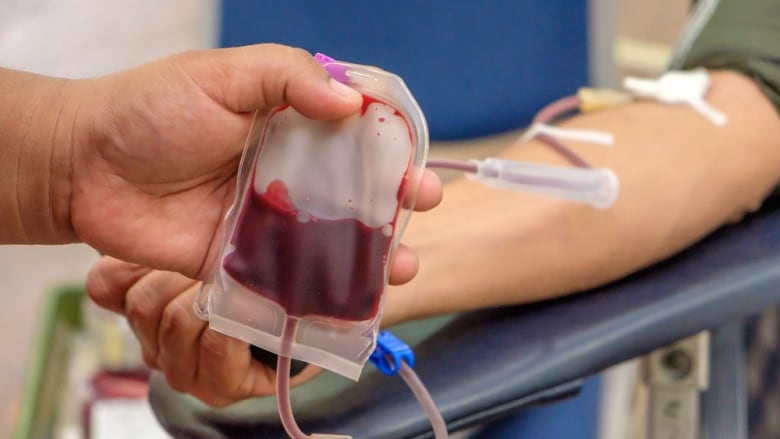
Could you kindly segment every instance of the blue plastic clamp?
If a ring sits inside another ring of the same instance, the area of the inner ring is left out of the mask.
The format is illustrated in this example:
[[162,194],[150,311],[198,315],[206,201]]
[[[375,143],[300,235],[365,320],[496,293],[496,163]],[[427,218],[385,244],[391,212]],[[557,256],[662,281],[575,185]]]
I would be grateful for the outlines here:
[[389,376],[396,375],[400,369],[401,361],[405,361],[410,367],[414,367],[415,358],[412,349],[402,341],[391,333],[386,331],[380,331],[377,338],[377,345],[369,359],[382,373]]

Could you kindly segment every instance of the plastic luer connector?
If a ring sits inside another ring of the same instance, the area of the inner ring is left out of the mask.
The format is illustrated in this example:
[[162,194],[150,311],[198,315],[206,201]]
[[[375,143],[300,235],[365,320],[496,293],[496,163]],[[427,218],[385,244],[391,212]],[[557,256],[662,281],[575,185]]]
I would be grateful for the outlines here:
[[401,366],[401,362],[405,361],[410,367],[414,367],[415,359],[412,349],[405,343],[391,333],[386,331],[381,331],[377,338],[377,345],[374,351],[368,359],[384,374],[389,376],[396,375],[399,371]]
[[602,209],[610,207],[617,198],[619,190],[619,183],[617,177],[611,170],[603,169],[576,168],[507,160],[492,158],[488,158],[483,161],[477,160],[470,161],[478,167],[474,174],[467,174],[469,178],[481,181],[487,186],[539,194],[585,203],[597,208]]

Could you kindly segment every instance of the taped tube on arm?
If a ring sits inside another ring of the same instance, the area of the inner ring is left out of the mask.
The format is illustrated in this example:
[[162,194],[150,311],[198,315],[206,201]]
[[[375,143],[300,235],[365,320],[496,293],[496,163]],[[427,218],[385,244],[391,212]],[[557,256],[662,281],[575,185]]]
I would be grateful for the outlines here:
[[780,113],[780,2],[763,0],[699,0],[690,21],[681,38],[674,53],[670,68],[675,69],[688,69],[699,67],[717,70],[732,70],[742,73],[756,82],[775,107]]

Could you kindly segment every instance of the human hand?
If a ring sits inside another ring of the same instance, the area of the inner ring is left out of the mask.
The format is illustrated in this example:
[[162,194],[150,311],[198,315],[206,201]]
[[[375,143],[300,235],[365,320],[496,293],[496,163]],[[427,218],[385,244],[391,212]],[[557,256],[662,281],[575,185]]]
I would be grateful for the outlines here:
[[69,82],[69,95],[78,97],[81,109],[76,115],[71,161],[70,218],[73,231],[78,238],[106,254],[155,268],[180,272],[192,278],[201,278],[207,262],[216,248],[212,245],[221,221],[234,198],[235,176],[246,136],[255,110],[263,111],[287,103],[309,118],[337,120],[359,110],[362,100],[357,92],[331,79],[310,55],[302,50],[276,45],[257,45],[248,47],[184,53],[103,78]]
[[[126,316],[141,345],[144,359],[149,367],[162,371],[172,388],[193,395],[213,406],[222,406],[253,396],[274,394],[275,372],[252,359],[248,344],[212,330],[194,314],[192,306],[200,287],[199,282],[174,272],[156,270],[104,256],[91,270],[87,279],[87,289],[90,296],[98,305]],[[401,284],[407,282],[415,275],[418,265],[415,253],[401,244],[395,254],[390,273],[390,284]],[[416,205],[417,210],[428,210],[440,202],[441,190],[438,179],[430,170],[423,173]],[[292,379],[292,384],[298,384],[311,378],[320,369],[310,366]]]

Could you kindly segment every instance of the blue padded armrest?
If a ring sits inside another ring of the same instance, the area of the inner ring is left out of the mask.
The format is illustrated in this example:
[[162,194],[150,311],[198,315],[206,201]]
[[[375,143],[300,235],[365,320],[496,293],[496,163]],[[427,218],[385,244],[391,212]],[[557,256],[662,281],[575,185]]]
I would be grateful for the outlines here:
[[[523,408],[573,391],[579,379],[702,330],[716,327],[756,312],[767,305],[780,302],[780,208],[766,205],[761,211],[737,225],[724,228],[683,253],[614,284],[568,298],[531,305],[469,313],[441,325],[416,346],[418,373],[430,390],[452,431],[514,413]],[[368,372],[360,381],[326,397],[295,407],[304,432],[350,433],[356,438],[411,438],[432,437],[426,418],[402,380]],[[187,411],[171,401],[178,397],[156,382],[151,399],[161,421],[172,431],[191,431],[195,424],[234,437],[284,437],[274,410],[242,417],[203,409]]]

